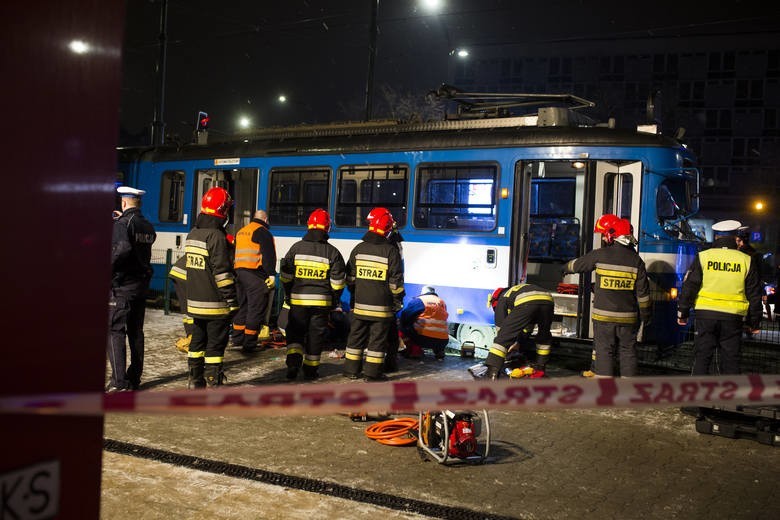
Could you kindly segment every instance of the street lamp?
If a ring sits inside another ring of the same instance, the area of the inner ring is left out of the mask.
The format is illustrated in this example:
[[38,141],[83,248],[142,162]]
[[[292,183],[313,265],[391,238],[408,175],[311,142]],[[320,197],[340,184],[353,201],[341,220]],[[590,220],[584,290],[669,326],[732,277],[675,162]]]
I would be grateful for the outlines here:
[[282,94],[277,97],[278,102],[283,104],[287,102],[287,97],[284,95]]
[[245,116],[241,116],[238,121],[238,124],[241,129],[245,129],[249,128],[251,124],[251,120],[247,117]]

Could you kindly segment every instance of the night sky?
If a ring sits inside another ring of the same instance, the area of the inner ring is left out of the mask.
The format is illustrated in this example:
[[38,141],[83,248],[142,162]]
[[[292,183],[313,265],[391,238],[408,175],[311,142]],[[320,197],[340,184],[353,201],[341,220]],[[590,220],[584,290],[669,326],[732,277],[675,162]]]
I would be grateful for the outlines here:
[[[214,134],[232,134],[236,129],[239,116],[248,116],[255,127],[363,119],[364,113],[372,0],[168,0],[168,41],[164,119],[167,133],[189,139],[198,109],[209,113]],[[459,59],[449,54],[454,48],[468,48],[472,59],[500,44],[569,41],[589,42],[654,37],[676,37],[683,47],[686,36],[706,34],[741,34],[746,39],[756,32],[779,30],[780,8],[775,2],[722,0],[709,3],[670,1],[639,2],[601,1],[440,0],[439,10],[430,13],[420,0],[381,0],[378,13],[378,32],[374,85],[374,118],[387,117],[384,89],[389,88],[396,94],[422,99],[425,93],[447,81],[448,60]],[[120,145],[149,143],[145,133],[153,120],[157,82],[155,68],[159,54],[160,0],[129,0],[127,6],[122,95]],[[280,93],[290,100],[283,106],[276,100]]]

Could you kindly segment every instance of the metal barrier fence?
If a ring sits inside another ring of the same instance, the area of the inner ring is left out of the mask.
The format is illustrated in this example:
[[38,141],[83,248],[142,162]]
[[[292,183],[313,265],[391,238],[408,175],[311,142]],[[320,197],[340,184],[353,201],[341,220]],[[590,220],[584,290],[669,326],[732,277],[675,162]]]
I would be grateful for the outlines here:
[[[774,304],[768,312],[765,308],[760,331],[757,335],[744,334],[742,343],[741,368],[742,373],[780,374],[780,320],[774,315]],[[638,350],[640,373],[644,375],[689,373],[693,364],[693,327],[678,330],[676,343],[670,345],[640,344]],[[162,264],[165,270],[160,273],[156,272],[156,276],[164,278],[162,291],[153,291],[148,301],[150,305],[164,308],[166,315],[173,309],[181,310],[180,304],[175,298],[172,282],[167,275],[172,265],[184,254],[182,250],[162,249],[152,249],[152,260],[153,264]],[[585,368],[591,357],[592,346],[589,342],[563,339],[552,356],[562,358],[566,357]],[[281,306],[280,287],[277,283],[274,306],[277,316]],[[664,326],[677,327],[672,322]],[[662,325],[653,323],[657,327]]]

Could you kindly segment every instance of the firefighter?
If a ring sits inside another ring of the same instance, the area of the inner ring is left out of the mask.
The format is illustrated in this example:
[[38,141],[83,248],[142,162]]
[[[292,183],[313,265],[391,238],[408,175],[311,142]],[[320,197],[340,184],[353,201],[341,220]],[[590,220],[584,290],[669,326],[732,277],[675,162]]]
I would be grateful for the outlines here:
[[176,348],[182,352],[188,352],[192,336],[193,322],[193,318],[187,314],[186,283],[186,254],[179,258],[170,270],[168,275],[173,281],[177,299],[179,303],[180,312],[182,313],[182,323],[184,330],[185,336],[176,341]]
[[357,379],[361,372],[368,381],[384,380],[383,363],[389,340],[388,336],[396,313],[403,308],[404,287],[403,282],[403,265],[398,247],[386,240],[395,220],[386,208],[378,207],[371,210],[367,216],[368,228],[360,243],[352,250],[347,267],[347,283],[353,300],[351,327],[346,349],[344,375],[351,379]]
[[437,294],[435,289],[431,286],[424,286],[419,296],[411,299],[404,307],[400,313],[399,321],[402,338],[406,346],[405,355],[413,358],[422,356],[422,349],[431,349],[434,353],[435,358],[440,361],[444,360],[446,347],[449,341],[447,304]]
[[[554,305],[552,296],[548,290],[532,284],[520,284],[507,288],[498,288],[489,297],[488,303],[494,312],[497,333],[484,364],[487,368],[487,372],[475,372],[473,367],[469,369],[475,377],[483,377],[494,380],[499,378],[509,352],[515,349],[526,351],[535,347],[535,361],[525,369],[530,369],[524,373],[532,378],[544,377],[547,363],[550,353],[552,336],[550,330],[553,319]],[[534,342],[531,336],[536,326],[537,331]]]
[[633,247],[636,242],[631,232],[631,223],[612,214],[605,214],[598,219],[593,232],[602,234],[602,247],[569,262],[564,269],[564,273],[581,273],[595,271],[594,300],[591,312],[593,321],[595,362],[594,367],[595,377],[611,377],[613,373],[613,357],[618,354],[621,377],[637,376],[637,359],[636,355],[637,335],[640,324],[647,326],[651,316],[651,302],[645,264]]
[[[108,356],[111,367],[111,375],[106,391],[110,393],[121,391],[138,389],[143,371],[144,355],[144,327],[146,293],[152,276],[152,269],[150,263],[152,245],[156,239],[156,234],[152,225],[141,213],[141,198],[146,191],[120,185],[117,189],[121,199],[121,213],[115,211],[112,235],[112,269],[111,292],[109,300],[109,324],[110,336],[108,346]],[[126,366],[128,344],[130,353],[130,365]]]
[[193,332],[188,354],[189,377],[188,388],[198,388],[219,386],[224,382],[223,359],[229,336],[230,320],[237,310],[235,278],[231,256],[231,249],[225,229],[228,221],[228,214],[233,202],[227,191],[220,187],[211,187],[202,198],[200,213],[185,241],[187,296],[187,312],[193,319]]
[[737,249],[736,233],[741,224],[733,219],[715,223],[712,228],[716,235],[712,247],[697,254],[684,278],[678,306],[678,324],[687,325],[691,306],[695,311],[695,326],[693,375],[707,375],[713,357],[718,351],[717,368],[720,374],[739,374],[740,341],[744,318],[751,333],[758,333],[762,316],[760,278],[757,263],[747,254]]
[[307,222],[308,232],[292,246],[280,263],[280,277],[285,293],[285,301],[289,308],[286,330],[287,344],[286,359],[287,379],[292,380],[296,379],[301,368],[305,380],[313,380],[317,378],[323,348],[328,336],[329,313],[338,306],[345,283],[345,263],[338,249],[328,242],[331,223],[330,215],[323,209],[315,209],[310,215]]
[[273,292],[275,288],[276,266],[276,255],[275,242],[270,230],[268,214],[263,210],[257,210],[249,223],[237,232],[234,266],[237,279],[237,290],[239,309],[232,322],[232,345],[240,346],[246,354],[258,348],[258,336],[262,327],[268,330],[268,320],[273,300]]

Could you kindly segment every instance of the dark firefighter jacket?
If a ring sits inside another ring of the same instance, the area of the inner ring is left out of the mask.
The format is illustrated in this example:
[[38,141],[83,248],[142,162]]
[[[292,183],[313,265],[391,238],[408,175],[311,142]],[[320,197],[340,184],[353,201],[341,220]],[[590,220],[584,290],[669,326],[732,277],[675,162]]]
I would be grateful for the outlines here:
[[678,308],[678,318],[685,319],[689,318],[690,308],[695,307],[697,318],[714,319],[732,319],[736,316],[747,317],[749,325],[755,329],[759,328],[762,316],[761,285],[758,264],[748,255],[738,250],[733,237],[724,237],[715,240],[712,247],[697,254],[684,278]]
[[237,269],[241,268],[255,271],[262,280],[276,275],[276,252],[274,239],[269,230],[269,225],[262,220],[253,218],[249,224],[240,229],[236,235],[235,258],[234,267]]
[[312,229],[307,231],[303,238],[292,246],[280,263],[280,279],[285,290],[286,298],[291,305],[331,308],[338,305],[345,283],[345,265],[342,255],[332,244],[328,243],[328,234],[322,230]]
[[496,305],[495,312],[495,325],[500,328],[505,319],[514,308],[527,303],[545,303],[554,304],[553,298],[549,291],[541,287],[531,284],[520,284],[509,288],[502,292]]
[[404,288],[404,276],[401,256],[397,245],[391,243],[384,237],[375,233],[367,232],[360,243],[352,250],[347,267],[347,284],[354,300],[353,315],[364,320],[375,321],[393,319],[396,311],[401,310],[403,306]]
[[637,323],[638,316],[644,322],[648,322],[652,314],[648,280],[644,262],[632,247],[614,243],[591,251],[579,258],[572,260],[566,265],[565,272],[583,273],[595,270],[594,299],[592,313],[593,320],[605,322],[629,324]]
[[152,225],[141,213],[139,208],[134,207],[126,209],[119,218],[114,221],[112,236],[112,287],[117,288],[123,285],[138,283],[144,284],[148,283],[152,276],[151,261],[151,253],[152,245],[156,239],[156,234]]
[[227,240],[222,219],[209,215],[200,214],[197,219],[185,242],[186,265],[187,313],[194,318],[209,319],[227,319],[231,312],[237,309],[235,280],[232,265],[230,246]]

